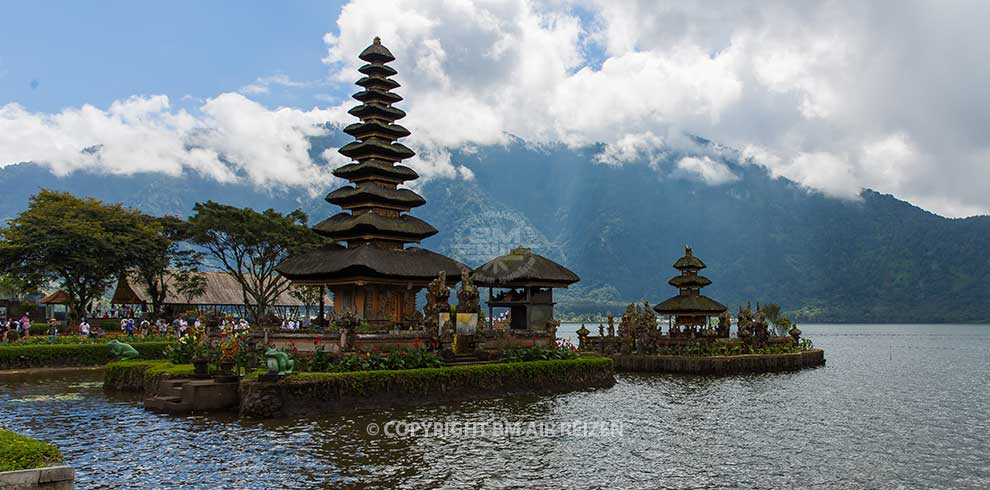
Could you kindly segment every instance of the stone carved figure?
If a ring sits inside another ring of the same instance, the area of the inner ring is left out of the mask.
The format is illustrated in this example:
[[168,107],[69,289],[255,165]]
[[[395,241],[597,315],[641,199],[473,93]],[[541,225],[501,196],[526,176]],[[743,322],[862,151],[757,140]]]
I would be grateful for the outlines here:
[[635,325],[634,321],[636,313],[633,305],[629,304],[626,309],[620,320],[619,329],[619,336],[621,339],[621,349],[623,353],[629,353],[634,349],[636,336]]
[[479,306],[480,302],[480,294],[478,289],[473,283],[469,271],[464,269],[461,275],[461,287],[457,294],[458,302],[457,311],[460,313],[478,313],[480,310]]
[[126,343],[115,340],[111,340],[108,344],[112,355],[119,360],[131,360],[139,358],[140,356],[139,352],[132,346]]
[[740,304],[737,315],[738,321],[738,330],[737,334],[740,339],[748,343],[751,335],[750,325],[751,321],[749,314]]
[[273,348],[268,348],[265,353],[266,363],[269,373],[272,374],[276,373],[279,375],[289,374],[293,372],[294,365],[294,361],[290,359],[287,353]]
[[792,339],[795,345],[799,345],[800,343],[801,330],[798,328],[796,323],[791,325],[792,326],[789,332],[788,332]]
[[600,337],[604,337],[605,332],[605,328],[603,324],[601,322],[598,327],[599,338]]
[[609,312],[607,316],[608,332],[608,336],[610,337],[614,337],[616,332],[615,328],[615,324],[613,315]]
[[561,322],[555,319],[551,319],[547,321],[545,326],[546,332],[550,339],[555,342],[557,335],[557,331]]
[[356,317],[352,311],[348,309],[337,319],[335,323],[340,333],[340,351],[347,352],[353,351],[356,339],[356,330],[360,323],[360,319]]
[[768,324],[762,311],[758,308],[753,316],[751,327],[754,344],[762,346],[768,342],[769,334]]
[[720,338],[728,338],[730,330],[730,319],[727,310],[721,313],[718,318],[717,336]]
[[450,311],[449,302],[450,292],[446,285],[446,273],[442,270],[436,279],[432,280],[427,286],[426,299],[427,303],[424,309],[424,324],[431,336],[440,337],[439,315]]

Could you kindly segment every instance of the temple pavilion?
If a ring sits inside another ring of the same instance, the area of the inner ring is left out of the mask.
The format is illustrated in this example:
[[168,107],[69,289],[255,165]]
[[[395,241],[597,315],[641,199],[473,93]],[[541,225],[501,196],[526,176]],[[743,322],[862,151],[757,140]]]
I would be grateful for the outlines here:
[[553,321],[553,288],[566,288],[580,279],[577,275],[565,267],[533,252],[528,248],[515,248],[508,254],[497,257],[477,268],[471,276],[475,285],[489,288],[489,322],[493,319],[494,308],[508,308],[510,316],[510,330],[546,331],[548,322]]
[[669,280],[667,283],[679,289],[679,294],[654,306],[654,310],[663,315],[668,315],[673,318],[672,327],[706,327],[710,317],[717,316],[726,311],[727,307],[716,301],[701,294],[701,289],[711,284],[709,279],[698,274],[700,270],[706,268],[704,262],[693,254],[690,246],[685,246],[685,255],[677,260],[673,266],[681,272]]
[[408,214],[411,209],[426,204],[425,199],[415,192],[398,186],[419,177],[412,168],[398,164],[403,160],[414,156],[414,152],[397,140],[410,134],[408,130],[394,122],[406,116],[405,112],[392,106],[403,98],[391,91],[401,85],[391,78],[398,73],[386,64],[395,60],[394,55],[376,38],[358,57],[366,63],[357,70],[364,76],[355,83],[363,89],[352,96],[361,103],[348,112],[361,120],[342,129],[357,140],[338,149],[339,153],[355,161],[335,169],[334,175],[352,183],[332,191],[326,198],[329,203],[339,206],[343,211],[314,226],[314,232],[335,240],[335,244],[289,258],[277,267],[279,273],[298,284],[327,286],[332,292],[335,312],[339,315],[349,310],[375,327],[415,322],[417,293],[443,270],[452,286],[466,266],[445,256],[408,244],[417,243],[437,233],[436,229],[426,222]]

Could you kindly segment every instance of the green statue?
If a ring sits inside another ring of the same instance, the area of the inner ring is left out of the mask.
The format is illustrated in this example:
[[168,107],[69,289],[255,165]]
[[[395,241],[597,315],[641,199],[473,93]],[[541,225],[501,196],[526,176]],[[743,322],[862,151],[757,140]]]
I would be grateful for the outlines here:
[[112,355],[119,360],[131,360],[136,359],[141,356],[136,349],[130,345],[116,340],[112,340],[108,343]]
[[280,375],[289,374],[293,372],[294,362],[285,352],[276,349],[268,348],[265,354],[267,367],[270,373],[276,372]]

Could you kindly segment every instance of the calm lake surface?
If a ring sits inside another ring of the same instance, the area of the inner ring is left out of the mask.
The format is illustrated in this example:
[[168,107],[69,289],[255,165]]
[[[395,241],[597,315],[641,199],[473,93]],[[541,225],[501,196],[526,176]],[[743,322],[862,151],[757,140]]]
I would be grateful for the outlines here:
[[[323,417],[247,423],[229,417],[169,416],[145,412],[136,398],[104,395],[99,371],[0,377],[0,426],[59,444],[68,462],[77,468],[77,488],[821,488],[990,488],[990,326],[934,325],[800,325],[805,334],[826,351],[827,367],[790,373],[723,377],[621,374],[613,388],[542,397],[517,397],[421,408],[367,411]],[[368,435],[369,423],[381,428],[396,420],[406,423],[444,423],[449,435]],[[563,325],[560,336],[572,336],[578,325]]]

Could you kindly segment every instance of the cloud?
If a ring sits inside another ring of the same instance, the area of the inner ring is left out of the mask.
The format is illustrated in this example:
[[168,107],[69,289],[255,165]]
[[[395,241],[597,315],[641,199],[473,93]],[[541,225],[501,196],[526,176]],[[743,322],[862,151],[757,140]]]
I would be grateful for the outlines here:
[[295,81],[283,74],[277,74],[258,78],[252,83],[244,86],[239,89],[240,93],[248,95],[257,95],[270,93],[270,87],[274,86],[278,86],[290,88],[302,88],[310,85],[310,82],[303,82]]
[[[308,185],[328,172],[306,158],[308,137],[319,133],[321,122],[349,123],[350,93],[361,62],[356,56],[377,35],[394,52],[406,118],[401,122],[414,133],[406,143],[420,154],[410,164],[426,177],[469,178],[447,149],[508,143],[514,134],[536,145],[553,142],[575,145],[604,142],[598,161],[616,166],[633,160],[654,163],[672,149],[689,157],[678,159],[677,170],[714,184],[729,182],[734,176],[717,153],[699,147],[684,135],[698,135],[739,150],[748,162],[767,167],[772,174],[839,198],[855,200],[864,186],[893,194],[950,217],[990,212],[990,140],[990,34],[982,20],[990,15],[990,3],[973,1],[934,4],[920,1],[826,2],[813,4],[749,0],[715,5],[703,2],[638,0],[498,0],[353,0],[341,9],[334,32],[324,34],[328,82],[299,82],[282,73],[257,79],[234,94],[220,94],[184,111],[170,107],[166,97],[131,97],[103,109],[87,105],[54,113],[31,113],[15,103],[0,107],[0,165],[29,160],[44,161],[59,173],[84,168],[113,172],[156,171],[176,174],[190,170],[219,179],[248,179],[260,185]],[[249,99],[281,87],[314,89],[329,109],[269,109]]]
[[702,157],[685,157],[680,159],[676,164],[678,169],[686,174],[695,176],[704,182],[711,185],[719,185],[739,179],[724,163],[716,161],[707,156]]
[[443,146],[500,144],[510,132],[532,142],[606,143],[600,162],[615,164],[661,151],[675,133],[696,134],[736,148],[759,148],[762,157],[751,160],[810,188],[841,198],[855,198],[864,186],[896,194],[947,215],[990,210],[990,197],[981,184],[990,178],[990,145],[984,136],[990,124],[990,36],[979,20],[990,14],[990,4],[976,1],[934,5],[921,2],[832,2],[809,5],[778,1],[747,1],[715,6],[698,2],[567,0],[537,3],[524,0],[439,2],[427,0],[394,0],[384,9],[378,1],[354,0],[345,6],[337,19],[337,32],[324,36],[332,79],[351,81],[360,62],[356,56],[377,34],[394,53],[413,139]]
[[33,113],[14,103],[0,107],[0,166],[29,160],[47,165],[59,176],[82,169],[119,174],[154,171],[176,176],[190,171],[224,182],[245,180],[259,186],[281,185],[316,189],[329,178],[329,171],[309,159],[309,138],[325,134],[324,122],[344,120],[346,114],[314,108],[308,111],[288,108],[269,109],[239,94],[226,93],[205,101],[195,114],[184,110],[173,110],[166,96],[133,97],[115,102],[105,111],[88,104],[53,114]]

